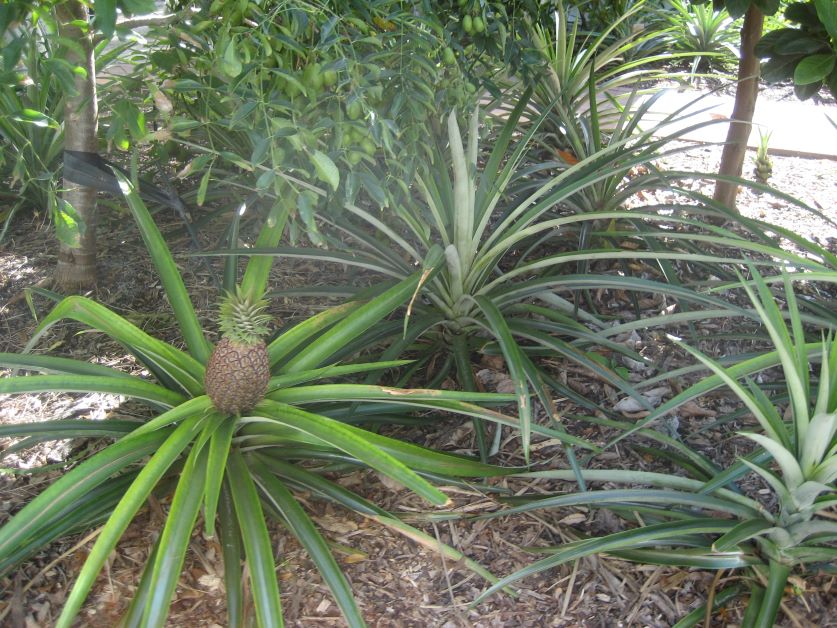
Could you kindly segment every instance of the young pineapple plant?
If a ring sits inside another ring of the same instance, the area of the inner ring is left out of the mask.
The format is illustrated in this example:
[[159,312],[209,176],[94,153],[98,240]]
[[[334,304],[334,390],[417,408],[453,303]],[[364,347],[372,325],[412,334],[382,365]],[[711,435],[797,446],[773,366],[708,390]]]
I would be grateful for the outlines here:
[[267,334],[271,317],[264,312],[268,302],[262,298],[256,298],[239,287],[224,298],[219,309],[219,318],[222,338],[213,351],[206,366],[205,389],[216,409],[225,414],[236,415],[249,410],[265,397],[270,377],[270,366],[266,345],[263,339]]
[[759,145],[755,159],[755,166],[754,173],[757,180],[763,183],[767,182],[773,171],[773,165],[768,153],[768,146],[771,133],[760,129],[759,132]]

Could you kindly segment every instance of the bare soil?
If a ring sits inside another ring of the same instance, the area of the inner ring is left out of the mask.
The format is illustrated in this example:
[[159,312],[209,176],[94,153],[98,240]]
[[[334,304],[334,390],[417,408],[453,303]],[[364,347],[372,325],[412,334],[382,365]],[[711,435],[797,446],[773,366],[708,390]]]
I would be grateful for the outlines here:
[[[336,555],[350,580],[368,624],[381,627],[671,626],[716,590],[740,578],[740,574],[645,566],[605,557],[591,558],[521,581],[516,598],[501,594],[474,608],[471,603],[487,584],[462,567],[376,523],[303,496],[306,507],[331,541],[341,546]],[[619,524],[612,513],[581,508],[490,520],[463,520],[432,524],[419,516],[427,507],[412,494],[396,489],[370,471],[345,476],[340,482],[394,513],[413,518],[426,533],[462,551],[501,577],[536,560],[525,548],[550,546],[581,535],[616,531]],[[176,333],[159,284],[129,217],[107,210],[101,230],[102,273],[95,297],[153,333],[167,338]],[[51,229],[37,217],[19,220],[0,252],[0,351],[20,351],[30,336],[37,320],[51,307],[48,299],[34,295],[31,310],[24,289],[47,282],[55,262]],[[58,541],[0,583],[0,626],[52,626],[73,580],[92,545],[92,536]],[[153,537],[161,530],[166,504],[152,502],[131,526],[103,572],[78,621],[79,626],[112,627],[130,603]],[[343,626],[339,611],[305,551],[278,525],[273,533],[288,626]],[[171,626],[225,626],[222,559],[217,541],[203,537],[198,526],[169,620]],[[142,407],[95,395],[20,395],[0,399],[0,423],[76,417],[142,416]],[[52,447],[37,447],[3,461],[21,470],[51,464],[58,467],[40,474],[0,474],[0,523],[57,476],[64,461],[76,459],[98,444],[84,442]],[[773,184],[837,220],[837,161],[774,157]],[[837,626],[837,600],[834,576],[815,574],[788,587],[780,626]],[[739,208],[745,215],[780,223],[835,250],[837,231],[820,218],[763,194],[743,191]],[[119,346],[70,324],[55,327],[38,345],[41,351],[100,361],[130,370],[139,369]],[[183,255],[190,245],[175,217],[157,215],[202,317],[212,329],[214,290],[201,260]],[[474,451],[471,430],[450,418],[423,430],[395,430],[397,435],[441,450]],[[271,286],[284,288],[334,280],[340,272],[347,281],[357,280],[344,269],[325,269],[302,261],[277,263]],[[724,430],[708,430],[694,443],[725,463],[748,451],[747,445]],[[685,433],[694,433],[733,403],[720,394],[699,400],[678,426]],[[447,488],[455,509],[466,514],[499,509],[497,499],[476,489]],[[659,464],[637,447],[638,441],[604,454],[598,464],[645,470]],[[572,384],[604,405],[617,403],[616,394],[588,375],[555,363]],[[698,146],[664,164],[707,171],[717,168],[720,148]],[[324,306],[323,302],[285,299],[273,303],[271,313],[285,321],[307,315]],[[570,490],[570,486],[544,480],[503,480],[496,485],[516,493]],[[539,441],[534,444],[536,463],[564,468],[562,449],[554,443]],[[706,625],[737,625],[745,600],[732,601]],[[577,425],[586,439],[604,443],[609,433],[592,425]],[[506,441],[502,461],[519,465],[517,440]],[[641,340],[665,356],[664,341],[651,334]],[[560,413],[570,415],[575,410],[566,400],[556,400]],[[208,247],[216,238],[202,233]],[[502,369],[488,359],[482,366]],[[676,355],[666,365],[676,366]]]

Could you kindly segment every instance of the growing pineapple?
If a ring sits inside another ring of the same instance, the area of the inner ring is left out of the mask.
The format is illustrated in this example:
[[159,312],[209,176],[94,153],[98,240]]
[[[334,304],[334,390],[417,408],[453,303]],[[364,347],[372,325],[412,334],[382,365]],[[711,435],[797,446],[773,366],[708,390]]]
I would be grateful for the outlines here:
[[210,357],[206,367],[205,380],[206,392],[218,410],[227,414],[238,414],[250,409],[263,398],[266,392],[270,376],[268,353],[263,337],[268,333],[268,327],[271,317],[264,312],[268,302],[263,299],[256,299],[244,293],[240,287],[221,301],[219,316],[222,337]]
[[754,173],[758,181],[766,183],[773,171],[773,165],[768,153],[768,145],[771,133],[759,129],[760,138],[759,145],[755,159],[755,168]]

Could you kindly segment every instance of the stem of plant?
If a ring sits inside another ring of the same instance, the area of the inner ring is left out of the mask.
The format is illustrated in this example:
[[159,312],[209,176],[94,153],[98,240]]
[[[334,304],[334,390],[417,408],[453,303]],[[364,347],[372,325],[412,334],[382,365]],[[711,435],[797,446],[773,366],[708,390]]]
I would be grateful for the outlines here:
[[[757,99],[759,86],[760,59],[755,55],[755,46],[761,37],[765,16],[756,4],[751,4],[745,15],[741,33],[741,57],[739,62],[738,79],[734,106],[727,137],[722,154],[719,175],[741,176],[742,169]],[[734,211],[738,185],[734,182],[718,180],[716,184],[714,195],[714,199]]]

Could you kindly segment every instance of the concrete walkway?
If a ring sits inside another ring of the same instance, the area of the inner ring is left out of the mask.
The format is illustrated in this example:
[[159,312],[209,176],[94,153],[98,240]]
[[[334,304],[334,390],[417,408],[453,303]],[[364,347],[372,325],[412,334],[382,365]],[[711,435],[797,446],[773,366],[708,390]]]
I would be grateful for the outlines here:
[[[810,102],[796,101],[770,101],[764,98],[758,98],[753,121],[754,125],[747,145],[755,150],[759,145],[759,129],[770,132],[769,153],[818,158],[837,159],[837,129],[830,123],[829,118],[837,124],[837,106],[817,105]],[[681,108],[688,106],[686,112],[700,112],[679,123],[666,127],[668,132],[708,120],[715,120],[719,123],[705,126],[684,136],[686,140],[708,143],[725,142],[729,123],[723,122],[733,113],[733,96],[710,94],[695,102],[703,93],[693,90],[666,89],[652,106],[645,119],[656,120]]]

